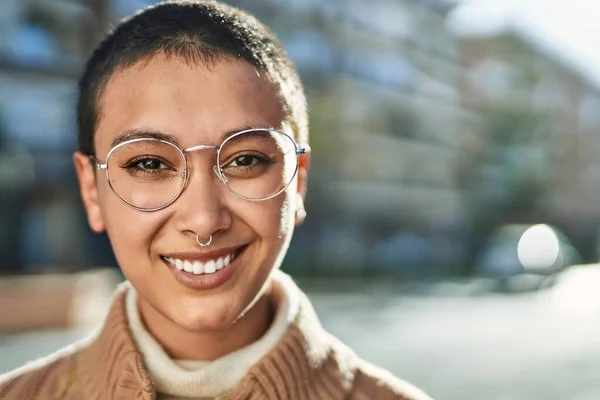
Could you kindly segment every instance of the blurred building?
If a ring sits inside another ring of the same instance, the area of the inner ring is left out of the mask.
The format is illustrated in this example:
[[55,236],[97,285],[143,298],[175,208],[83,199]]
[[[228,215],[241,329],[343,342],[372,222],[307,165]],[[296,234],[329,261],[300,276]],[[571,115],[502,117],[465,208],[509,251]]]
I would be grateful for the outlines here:
[[466,189],[471,191],[471,198],[489,198],[487,206],[498,214],[496,219],[510,219],[514,222],[555,222],[580,239],[579,246],[591,251],[600,217],[597,201],[600,191],[600,144],[597,137],[600,121],[596,111],[600,103],[600,64],[593,38],[600,34],[597,26],[598,8],[588,3],[574,4],[552,0],[546,3],[534,2],[500,4],[489,2],[467,2],[453,10],[448,19],[448,27],[460,40],[460,50],[464,68],[463,103],[478,110],[478,123],[470,126],[472,142],[466,144],[464,153],[472,157],[463,164]]
[[[53,269],[66,270],[81,267],[96,246],[90,242],[90,254],[86,250],[88,233],[78,197],[71,156],[76,147],[76,132],[75,123],[76,81],[84,58],[96,34],[97,17],[83,1],[3,0],[0,23],[0,140],[3,144],[5,156],[0,160],[0,170],[10,171],[10,178],[19,185],[7,186],[7,179],[0,179],[3,202],[0,212],[0,224],[5,235],[0,245],[3,262],[1,270],[12,272],[36,271]],[[99,260],[113,258],[100,255]]]

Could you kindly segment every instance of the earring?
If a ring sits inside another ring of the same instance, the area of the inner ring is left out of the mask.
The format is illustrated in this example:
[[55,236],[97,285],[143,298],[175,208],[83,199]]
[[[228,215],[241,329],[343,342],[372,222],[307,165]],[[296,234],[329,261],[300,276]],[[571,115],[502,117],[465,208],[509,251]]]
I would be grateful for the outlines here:
[[304,221],[307,215],[305,209],[298,209],[296,213],[296,217],[297,223],[300,223]]

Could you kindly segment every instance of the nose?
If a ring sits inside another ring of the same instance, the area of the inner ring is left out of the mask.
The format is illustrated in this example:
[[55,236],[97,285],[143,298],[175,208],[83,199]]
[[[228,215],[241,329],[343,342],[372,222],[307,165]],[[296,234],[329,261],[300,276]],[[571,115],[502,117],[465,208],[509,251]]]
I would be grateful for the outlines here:
[[218,179],[208,165],[197,166],[198,168],[190,168],[188,182],[184,190],[174,204],[176,229],[195,239],[196,235],[202,240],[207,240],[211,235],[214,237],[230,228],[232,223],[232,216],[224,201],[224,186]]

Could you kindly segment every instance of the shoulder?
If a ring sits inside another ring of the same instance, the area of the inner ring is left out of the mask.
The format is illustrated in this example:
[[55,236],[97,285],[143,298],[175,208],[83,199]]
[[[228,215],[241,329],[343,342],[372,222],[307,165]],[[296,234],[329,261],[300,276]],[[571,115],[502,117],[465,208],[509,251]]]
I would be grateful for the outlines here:
[[352,393],[352,398],[357,400],[366,399],[397,400],[433,400],[426,393],[409,383],[396,377],[388,371],[365,361],[359,359],[355,375],[354,385]]
[[50,355],[28,363],[10,372],[0,375],[0,399],[7,400],[34,399],[46,399],[63,398],[65,393],[71,390],[75,380],[75,371],[76,359],[85,343],[78,342],[68,346]]
[[351,349],[338,339],[329,334],[329,341],[340,370],[350,372],[347,376],[352,376],[352,387],[350,391],[350,399],[355,400],[370,400],[374,399],[383,400],[434,400],[424,392],[411,384],[395,376],[386,370],[362,359],[355,354]]

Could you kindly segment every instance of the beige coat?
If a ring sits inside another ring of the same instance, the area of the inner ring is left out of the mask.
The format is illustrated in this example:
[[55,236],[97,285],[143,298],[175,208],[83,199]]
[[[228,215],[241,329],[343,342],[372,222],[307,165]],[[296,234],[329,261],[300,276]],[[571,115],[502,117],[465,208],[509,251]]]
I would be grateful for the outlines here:
[[[267,399],[312,400],[317,399],[388,400],[431,400],[427,395],[409,384],[360,359],[346,346],[323,330],[308,299],[302,293],[299,314],[282,339],[270,352],[251,368],[238,384],[233,392],[222,399]],[[0,400],[98,400],[102,399],[121,400],[145,400],[156,399],[156,391],[152,380],[144,366],[143,359],[129,331],[125,309],[125,292],[118,292],[102,328],[95,337],[72,345],[55,354],[0,377]]]

